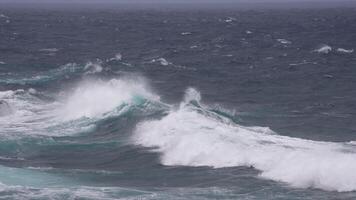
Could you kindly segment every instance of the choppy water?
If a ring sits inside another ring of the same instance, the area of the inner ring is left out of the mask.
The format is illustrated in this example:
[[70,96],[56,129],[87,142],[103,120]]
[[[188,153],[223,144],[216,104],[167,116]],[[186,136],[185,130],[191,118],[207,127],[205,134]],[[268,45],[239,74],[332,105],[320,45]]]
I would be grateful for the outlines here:
[[355,9],[320,9],[235,11],[207,10],[174,11],[146,10],[115,10],[99,11],[2,8],[0,19],[0,199],[356,199],[356,181],[356,60]]

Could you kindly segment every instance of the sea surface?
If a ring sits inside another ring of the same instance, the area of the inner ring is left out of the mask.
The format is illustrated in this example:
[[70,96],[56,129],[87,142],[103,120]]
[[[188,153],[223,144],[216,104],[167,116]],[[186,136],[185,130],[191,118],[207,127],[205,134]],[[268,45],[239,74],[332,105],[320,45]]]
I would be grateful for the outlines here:
[[62,200],[157,199],[222,199],[261,200],[272,199],[285,200],[308,199],[313,200],[356,199],[356,51],[356,8],[317,9],[179,9],[63,9],[0,7],[0,199]]

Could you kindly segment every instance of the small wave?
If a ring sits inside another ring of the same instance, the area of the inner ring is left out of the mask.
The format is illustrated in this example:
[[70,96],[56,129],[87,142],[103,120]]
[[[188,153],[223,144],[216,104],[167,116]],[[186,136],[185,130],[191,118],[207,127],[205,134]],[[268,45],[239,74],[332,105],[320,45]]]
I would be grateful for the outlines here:
[[237,20],[235,19],[237,18],[231,17],[227,17],[227,18],[223,20],[223,21],[227,23],[231,23]]
[[338,47],[337,52],[341,53],[350,54],[348,53],[353,53],[354,51],[354,49],[347,49],[339,48]]
[[314,141],[277,135],[268,128],[258,127],[249,127],[241,126],[220,115],[213,115],[206,109],[187,102],[196,102],[199,106],[200,94],[190,88],[186,93],[184,102],[178,110],[173,110],[165,117],[160,120],[146,121],[138,125],[133,137],[133,143],[147,147],[155,147],[155,151],[161,152],[161,161],[164,165],[209,166],[216,168],[241,166],[252,167],[261,171],[260,177],[288,183],[293,186],[305,188],[310,187],[338,191],[351,191],[356,190],[356,154],[346,148],[353,148],[340,143]]
[[183,32],[180,34],[184,36],[188,35],[192,35],[192,33],[190,32]]
[[314,52],[325,54],[327,54],[331,52],[332,51],[332,47],[327,45],[323,45],[319,48],[314,50]]
[[59,51],[59,49],[55,48],[45,48],[43,49],[39,49],[40,52],[54,53]]
[[147,63],[158,63],[162,66],[169,66],[176,69],[181,70],[185,70],[196,71],[197,69],[193,67],[189,67],[181,65],[180,65],[170,62],[164,58],[160,57],[162,58],[153,59]]
[[159,59],[155,59],[151,60],[152,63],[156,63],[157,62],[161,64],[163,66],[167,66],[173,63],[168,62],[165,58],[157,58]]
[[292,42],[288,40],[284,39],[277,39],[278,42],[282,44],[291,44]]
[[107,62],[112,61],[120,61],[124,58],[123,57],[121,53],[117,53],[117,55],[116,53],[114,57],[107,60]]

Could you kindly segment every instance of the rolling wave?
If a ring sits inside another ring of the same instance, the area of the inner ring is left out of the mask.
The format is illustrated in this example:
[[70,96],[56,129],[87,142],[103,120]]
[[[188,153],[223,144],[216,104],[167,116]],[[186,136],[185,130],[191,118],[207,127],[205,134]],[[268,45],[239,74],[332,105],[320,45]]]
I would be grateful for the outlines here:
[[196,91],[190,88],[186,94],[185,100],[178,109],[173,110],[166,116],[159,120],[146,121],[139,124],[136,129],[132,139],[135,144],[147,147],[155,147],[155,151],[161,152],[161,161],[163,165],[203,166],[210,166],[216,168],[241,166],[252,167],[261,171],[260,177],[285,182],[296,187],[306,188],[310,187],[333,191],[351,191],[356,190],[356,176],[353,172],[356,168],[356,147],[342,143],[320,142],[278,135],[267,128],[259,127],[247,127],[241,126],[220,115],[213,114],[205,108],[200,106],[200,94]]

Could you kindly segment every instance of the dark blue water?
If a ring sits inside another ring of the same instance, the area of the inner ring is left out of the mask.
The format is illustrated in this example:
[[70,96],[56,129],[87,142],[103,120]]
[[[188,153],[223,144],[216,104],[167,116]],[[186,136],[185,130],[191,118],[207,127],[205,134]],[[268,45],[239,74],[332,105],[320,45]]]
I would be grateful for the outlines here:
[[0,199],[356,199],[356,179],[356,51],[356,15],[355,9],[274,9],[243,10],[195,9],[187,10],[115,9],[85,10],[46,9],[0,8]]

